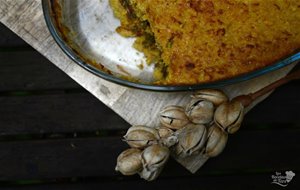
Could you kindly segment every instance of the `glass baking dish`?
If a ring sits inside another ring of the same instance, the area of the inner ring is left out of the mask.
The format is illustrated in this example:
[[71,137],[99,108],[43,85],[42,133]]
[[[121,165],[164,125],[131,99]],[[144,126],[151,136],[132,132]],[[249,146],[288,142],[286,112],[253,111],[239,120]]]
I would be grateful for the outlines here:
[[92,73],[102,78],[115,83],[131,87],[148,90],[161,91],[176,91],[195,90],[205,88],[215,88],[240,82],[245,81],[276,70],[286,66],[300,59],[300,51],[296,52],[292,55],[285,57],[273,64],[243,75],[218,81],[193,85],[178,85],[171,86],[157,85],[153,84],[153,80],[154,65],[143,64],[146,62],[144,55],[131,47],[135,39],[129,38],[124,38],[115,32],[116,27],[121,23],[114,17],[107,0],[71,0],[42,0],[43,11],[46,22],[50,32],[54,39],[63,51],[67,55],[75,62],[82,67]]

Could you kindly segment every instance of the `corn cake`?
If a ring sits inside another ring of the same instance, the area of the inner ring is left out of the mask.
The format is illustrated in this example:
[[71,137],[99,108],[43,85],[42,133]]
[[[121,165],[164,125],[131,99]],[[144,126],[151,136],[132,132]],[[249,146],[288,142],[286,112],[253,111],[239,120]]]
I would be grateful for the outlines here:
[[148,63],[154,63],[156,67],[155,73],[156,83],[164,85],[187,85],[211,82],[229,78],[253,71],[269,65],[299,50],[300,46],[300,0],[295,0],[109,0],[115,15],[121,21],[121,25],[115,31],[126,37],[136,37],[134,47],[145,54]]

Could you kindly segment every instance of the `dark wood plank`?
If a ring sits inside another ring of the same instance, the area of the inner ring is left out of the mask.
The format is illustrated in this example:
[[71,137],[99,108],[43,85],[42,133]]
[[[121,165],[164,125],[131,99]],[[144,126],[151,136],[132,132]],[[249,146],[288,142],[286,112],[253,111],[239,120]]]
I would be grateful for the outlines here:
[[5,26],[1,23],[0,24],[0,48],[4,48],[19,47],[28,47],[26,48],[31,49],[31,47],[25,42]]
[[127,129],[130,125],[121,118],[97,99],[88,93],[67,93],[61,92],[60,95],[57,91],[55,94],[50,94],[26,96],[0,96],[0,132],[1,136],[8,135],[31,134],[58,133],[89,132],[106,129]]
[[112,180],[99,180],[76,183],[65,183],[24,186],[20,187],[11,187],[1,188],[4,190],[22,189],[31,190],[56,190],[60,189],[69,190],[85,190],[114,189],[129,190],[133,189],[154,190],[164,190],[168,189],[185,190],[187,189],[192,190],[200,190],[198,189],[213,190],[227,189],[234,190],[253,190],[262,189],[266,190],[283,189],[299,189],[300,185],[299,181],[295,176],[286,188],[281,187],[275,184],[271,184],[272,181],[271,178],[272,173],[262,173],[264,174],[248,175],[217,176],[204,176],[188,177],[160,178],[159,180],[152,182],[146,182],[142,180],[130,180],[126,179]]
[[0,52],[0,92],[7,91],[17,91],[38,90],[61,89],[71,89],[69,88],[84,89],[80,86],[45,58],[36,51],[14,51],[12,52]]
[[300,104],[300,81],[295,81],[281,87],[276,90],[264,101],[259,104],[250,111],[245,118],[245,122],[249,124],[272,124],[295,123],[300,123],[300,114],[299,110]]
[[5,142],[0,142],[0,164],[1,168],[0,175],[0,180],[29,178],[56,178],[76,176],[107,176],[116,175],[113,170],[114,160],[119,152],[127,146],[120,139],[112,138],[91,138],[89,139],[78,139],[56,140],[43,141]]
[[[19,94],[19,96],[0,96],[0,134],[5,135],[30,134],[53,133],[88,132],[95,130],[108,129],[127,129],[129,125],[101,102],[88,93],[81,92],[75,93],[68,93],[62,89],[55,91],[46,91],[45,94]],[[298,99],[300,95],[297,89],[298,83],[296,85],[292,84],[288,85],[282,89],[278,89],[270,98],[258,106],[246,116],[242,128],[244,130],[248,130],[263,128],[300,128],[298,107],[300,106],[300,102]],[[282,101],[285,97],[290,97],[286,101]],[[296,93],[287,93],[285,92],[295,92]]]
[[[122,175],[117,174],[114,170],[117,155],[123,150],[127,148],[127,145],[121,141],[121,137],[109,138],[62,139],[43,141],[32,141],[0,142],[0,180],[35,179],[60,178],[77,177],[110,177],[117,178]],[[271,132],[267,130],[263,130],[259,132],[255,131],[242,131],[238,134],[231,137],[227,146],[223,154],[216,158],[209,160],[203,168],[193,175],[188,172],[172,159],[169,162],[162,173],[162,177],[198,176],[222,175],[242,175],[289,170],[300,171],[299,159],[300,145],[298,142],[300,130],[285,131],[275,130]],[[139,179],[135,176],[133,177],[123,177],[129,179]]]

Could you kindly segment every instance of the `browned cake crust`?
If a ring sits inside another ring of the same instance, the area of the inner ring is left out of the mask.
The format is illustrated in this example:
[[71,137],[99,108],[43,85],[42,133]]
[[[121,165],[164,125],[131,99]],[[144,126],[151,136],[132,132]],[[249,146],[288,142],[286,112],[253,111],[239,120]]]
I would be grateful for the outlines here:
[[[194,0],[111,0],[111,4],[122,25],[118,30],[122,35],[127,34],[130,30],[130,35],[139,36],[135,48],[142,50],[151,62],[156,61],[157,65],[156,77],[159,84],[173,85],[205,83],[228,78],[243,74],[264,67],[273,63],[280,59],[293,53],[300,49],[300,0]],[[153,35],[155,47],[145,47],[145,35]],[[136,29],[142,22],[146,26]],[[119,7],[115,6],[119,3]],[[127,14],[119,14],[122,12]],[[132,18],[128,18],[131,14]]]

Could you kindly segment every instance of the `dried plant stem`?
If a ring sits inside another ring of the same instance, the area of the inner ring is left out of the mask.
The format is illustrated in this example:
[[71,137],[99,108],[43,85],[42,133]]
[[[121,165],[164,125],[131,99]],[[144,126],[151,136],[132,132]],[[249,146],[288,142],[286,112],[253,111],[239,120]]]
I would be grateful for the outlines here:
[[258,98],[270,92],[278,87],[291,81],[294,80],[300,79],[300,70],[297,70],[276,81],[265,87],[253,93],[248,94],[235,97],[233,100],[237,100],[241,102],[245,108],[246,107],[250,105],[250,104]]

